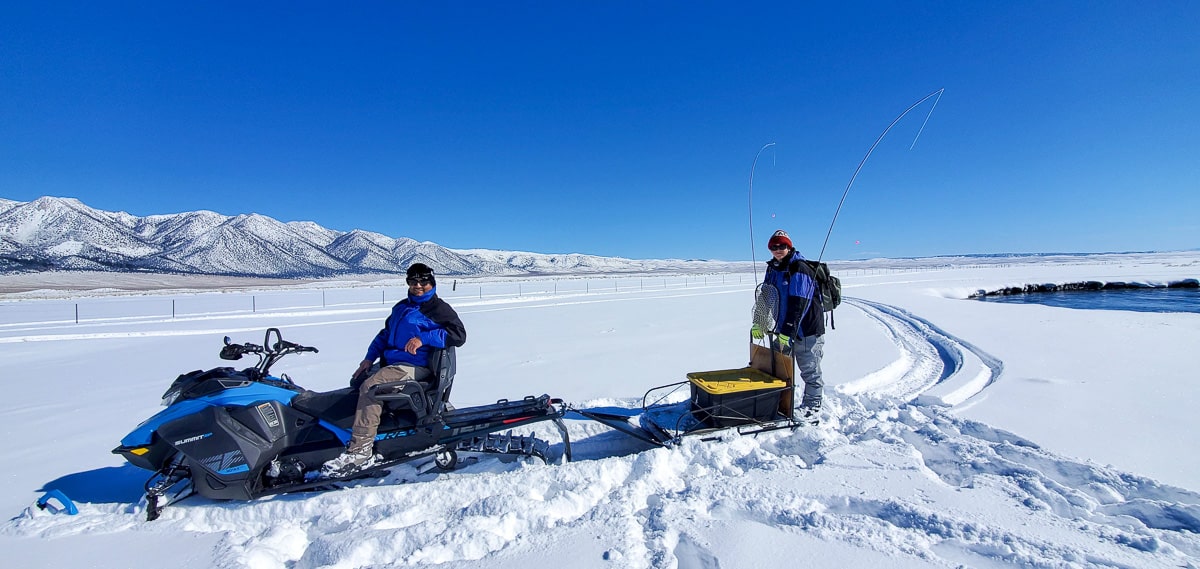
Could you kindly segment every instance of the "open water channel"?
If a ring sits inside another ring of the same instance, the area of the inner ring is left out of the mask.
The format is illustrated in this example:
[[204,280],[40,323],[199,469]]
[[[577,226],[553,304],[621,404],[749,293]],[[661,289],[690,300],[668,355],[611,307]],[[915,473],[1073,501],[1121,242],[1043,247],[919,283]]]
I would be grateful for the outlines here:
[[1143,312],[1183,312],[1200,313],[1200,288],[1134,288],[1117,290],[1034,292],[1019,294],[985,296],[978,299],[988,302],[1017,303],[1032,303],[1058,307],[1081,309],[1127,310]]

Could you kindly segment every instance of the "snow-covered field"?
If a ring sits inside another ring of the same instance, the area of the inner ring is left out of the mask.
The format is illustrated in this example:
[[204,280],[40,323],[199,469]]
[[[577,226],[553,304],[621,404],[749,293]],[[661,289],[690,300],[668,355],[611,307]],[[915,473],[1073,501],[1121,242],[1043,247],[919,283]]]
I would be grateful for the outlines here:
[[[160,394],[178,373],[225,364],[216,357],[222,335],[256,343],[269,325],[322,352],[284,359],[276,368],[312,390],[342,387],[387,313],[388,303],[344,304],[251,312],[193,311],[184,316],[66,321],[59,315],[29,319],[41,307],[59,312],[62,305],[42,300],[0,301],[0,309],[23,318],[0,318],[0,371],[7,403],[0,412],[4,490],[0,495],[0,552],[7,567],[133,566],[293,568],[324,567],[725,567],[1200,567],[1200,458],[1197,454],[1200,314],[1077,310],[962,300],[972,291],[1024,284],[1089,280],[1165,282],[1200,277],[1200,252],[1093,257],[919,270],[855,270],[842,274],[847,298],[826,338],[827,407],[821,427],[653,449],[587,420],[568,420],[576,460],[566,465],[483,460],[451,474],[423,473],[421,464],[394,469],[383,482],[328,493],[276,496],[243,503],[191,499],[166,509],[161,520],[145,523],[141,493],[146,474],[108,453],[134,425],[157,411]],[[452,399],[458,407],[545,392],[577,406],[637,406],[645,389],[681,380],[687,372],[746,365],[752,278],[731,276],[677,286],[593,286],[550,292],[525,283],[518,298],[444,291],[469,328]],[[27,507],[48,489],[60,489],[80,505],[75,517]],[[205,296],[178,292],[180,304]],[[276,294],[314,294],[292,287]],[[550,427],[539,435],[558,441]]]

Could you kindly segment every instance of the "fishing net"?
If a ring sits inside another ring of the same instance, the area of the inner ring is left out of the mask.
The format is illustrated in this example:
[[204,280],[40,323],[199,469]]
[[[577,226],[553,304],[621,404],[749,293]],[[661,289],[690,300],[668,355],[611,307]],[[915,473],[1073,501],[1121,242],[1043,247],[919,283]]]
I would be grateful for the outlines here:
[[758,285],[755,292],[755,302],[752,314],[752,323],[765,332],[773,332],[776,326],[779,303],[779,292],[774,285],[763,283]]

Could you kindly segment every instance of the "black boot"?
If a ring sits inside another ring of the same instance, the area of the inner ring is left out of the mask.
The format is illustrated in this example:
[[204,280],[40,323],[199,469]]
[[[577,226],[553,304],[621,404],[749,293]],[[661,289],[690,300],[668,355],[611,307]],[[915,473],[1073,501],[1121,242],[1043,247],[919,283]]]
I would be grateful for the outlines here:
[[796,410],[795,416],[795,420],[802,425],[813,426],[819,425],[820,420],[819,418],[822,400],[817,398],[805,398],[802,403],[800,408]]

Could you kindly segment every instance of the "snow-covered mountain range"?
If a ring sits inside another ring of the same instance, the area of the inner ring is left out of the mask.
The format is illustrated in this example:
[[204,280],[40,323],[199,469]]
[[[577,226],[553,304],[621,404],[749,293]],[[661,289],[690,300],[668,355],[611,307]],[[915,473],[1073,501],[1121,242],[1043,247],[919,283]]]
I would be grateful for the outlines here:
[[208,210],[142,217],[94,209],[73,198],[43,197],[27,203],[0,198],[0,273],[58,270],[149,272],[297,278],[351,274],[402,273],[412,262],[424,262],[443,275],[508,275],[607,272],[641,272],[682,268],[720,270],[730,264],[720,262],[665,260],[637,260],[576,254],[547,254],[476,249],[455,251],[433,243],[359,230],[344,232],[325,228],[313,222],[283,222],[257,214],[226,216]]

